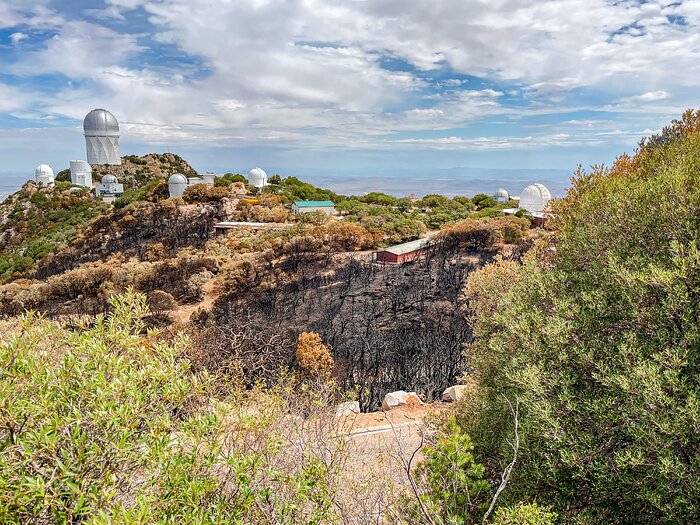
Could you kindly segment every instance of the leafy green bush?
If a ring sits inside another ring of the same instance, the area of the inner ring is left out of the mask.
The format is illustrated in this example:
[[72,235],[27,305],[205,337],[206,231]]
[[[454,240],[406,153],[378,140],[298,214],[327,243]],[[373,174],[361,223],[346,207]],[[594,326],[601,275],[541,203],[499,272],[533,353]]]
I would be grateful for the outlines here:
[[0,343],[0,523],[168,524],[173,523],[337,523],[343,507],[333,492],[344,464],[344,440],[323,407],[328,407],[327,387],[311,389],[287,380],[279,386],[245,392],[237,390],[229,377],[225,382],[227,394],[217,397],[212,376],[191,373],[185,353],[189,341],[182,334],[169,341],[159,334],[146,332],[143,320],[149,314],[145,295],[130,293],[111,298],[112,313],[70,328],[28,314],[14,333],[4,333]]
[[491,497],[489,484],[484,475],[484,467],[474,460],[473,445],[469,436],[463,432],[454,419],[450,419],[442,430],[435,445],[425,447],[423,451],[427,458],[417,466],[415,475],[418,498],[406,497],[400,503],[402,522],[415,523],[431,523],[464,525],[481,522]]
[[557,514],[551,511],[549,507],[542,507],[535,503],[529,504],[519,503],[511,507],[502,508],[497,511],[492,525],[554,525],[556,522]]
[[667,140],[651,140],[632,157],[622,156],[611,169],[597,168],[590,173],[580,171],[567,198],[556,205],[558,235],[553,246],[544,244],[529,253],[523,267],[504,260],[471,275],[465,293],[475,314],[473,325],[477,338],[469,357],[479,383],[479,394],[463,412],[461,420],[477,445],[477,457],[495,471],[509,459],[502,440],[510,433],[505,410],[498,400],[503,394],[521,400],[523,408],[523,449],[508,492],[511,501],[545,499],[560,516],[563,523],[697,523],[700,519],[700,329],[700,302],[696,299],[700,283],[700,227],[696,214],[700,200],[700,151],[700,114],[687,114]]

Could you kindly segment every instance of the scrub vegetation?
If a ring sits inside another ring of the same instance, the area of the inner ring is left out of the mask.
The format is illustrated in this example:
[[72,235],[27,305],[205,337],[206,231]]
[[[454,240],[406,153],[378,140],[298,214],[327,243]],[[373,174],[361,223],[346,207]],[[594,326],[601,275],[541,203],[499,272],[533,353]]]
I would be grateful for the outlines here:
[[[633,155],[622,155],[612,166],[578,170],[566,197],[555,202],[547,229],[532,229],[528,218],[505,216],[490,196],[399,198],[379,193],[347,198],[291,178],[272,177],[263,191],[247,188],[245,177],[228,173],[211,187],[191,187],[185,199],[169,199],[159,177],[148,177],[112,207],[59,183],[51,190],[29,184],[2,205],[0,272],[0,517],[2,523],[178,523],[470,525],[694,524],[700,522],[700,225],[700,112],[688,112],[657,135],[643,140]],[[336,416],[337,405],[352,398],[365,411],[375,409],[389,390],[414,390],[426,401],[438,400],[444,388],[460,381],[466,385],[465,398],[432,416],[415,448],[398,452],[401,483],[361,466],[345,417]],[[396,265],[372,264],[369,250],[418,237],[430,231],[431,243],[419,259]],[[302,219],[289,215],[288,204],[297,199],[334,200],[343,220],[312,213]],[[213,238],[212,225],[221,219],[271,223],[271,227],[241,229]]]

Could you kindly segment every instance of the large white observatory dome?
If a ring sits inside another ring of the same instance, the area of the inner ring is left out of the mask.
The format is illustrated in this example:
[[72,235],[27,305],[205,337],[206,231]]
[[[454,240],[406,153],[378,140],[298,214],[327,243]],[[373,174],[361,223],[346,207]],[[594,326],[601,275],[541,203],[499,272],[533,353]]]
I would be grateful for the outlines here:
[[170,197],[181,197],[186,189],[188,185],[188,180],[184,175],[179,173],[175,173],[169,177],[168,182],[168,186]]
[[35,170],[35,179],[36,183],[45,186],[49,186],[54,184],[54,173],[52,169],[48,164],[42,164],[37,166]]
[[251,185],[258,188],[261,188],[267,185],[267,174],[262,168],[257,167],[250,170],[248,178],[250,186]]
[[551,195],[548,189],[543,184],[537,183],[528,186],[523,190],[520,196],[519,208],[527,211],[531,213],[543,213],[551,199]]
[[120,150],[119,145],[119,125],[115,115],[104,109],[94,109],[86,115],[83,123],[85,139],[86,139],[87,159],[88,163],[93,164],[106,164],[117,165],[121,164]]
[[498,203],[505,203],[509,201],[510,200],[510,196],[508,192],[503,188],[498,188],[494,194],[493,199]]

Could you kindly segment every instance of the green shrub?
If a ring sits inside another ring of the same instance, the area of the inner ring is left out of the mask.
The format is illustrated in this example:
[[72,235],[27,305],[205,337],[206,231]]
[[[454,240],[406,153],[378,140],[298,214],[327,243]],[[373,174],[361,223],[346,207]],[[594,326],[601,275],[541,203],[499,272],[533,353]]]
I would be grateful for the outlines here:
[[433,523],[461,525],[480,523],[491,499],[490,486],[484,475],[484,467],[474,460],[473,447],[470,437],[451,419],[447,423],[434,446],[426,446],[423,451],[427,458],[416,467],[415,477],[419,498],[407,497],[402,500],[399,506],[403,521],[409,523],[430,523],[425,514],[429,515]]
[[502,508],[497,511],[492,524],[495,525],[554,525],[556,522],[557,514],[551,511],[550,507],[542,507],[535,503],[529,504],[519,503],[511,507]]
[[510,432],[506,409],[498,402],[502,395],[522,400],[522,454],[506,494],[510,501],[545,499],[560,516],[563,523],[696,523],[700,521],[700,321],[700,224],[696,218],[700,199],[700,134],[690,120],[700,124],[700,114],[692,114],[665,140],[652,140],[633,157],[622,156],[611,169],[595,168],[592,173],[580,171],[567,198],[555,205],[557,236],[552,247],[544,243],[529,253],[523,267],[504,260],[471,274],[465,293],[476,316],[472,319],[476,340],[468,355],[479,385],[479,395],[462,413],[461,420],[477,445],[477,457],[496,473],[508,459],[508,450],[501,445]]
[[111,298],[112,313],[70,328],[29,314],[22,319],[22,327],[0,339],[0,523],[14,524],[37,523],[148,524],[195,523],[337,523],[339,504],[332,491],[339,478],[344,460],[343,441],[320,407],[329,406],[323,388],[310,389],[287,380],[279,386],[245,392],[236,390],[230,378],[225,381],[227,395],[216,398],[212,376],[191,373],[185,353],[189,341],[182,334],[169,341],[159,334],[146,332],[143,320],[149,314],[145,295],[130,293]]

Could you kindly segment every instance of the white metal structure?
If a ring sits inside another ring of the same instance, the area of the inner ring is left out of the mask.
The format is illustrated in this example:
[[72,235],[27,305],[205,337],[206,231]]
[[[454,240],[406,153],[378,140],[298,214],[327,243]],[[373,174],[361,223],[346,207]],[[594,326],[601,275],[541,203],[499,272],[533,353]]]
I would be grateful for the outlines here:
[[261,188],[267,185],[267,175],[265,171],[258,167],[254,167],[249,173],[248,180],[250,185],[255,186],[253,187]]
[[494,194],[493,198],[494,198],[495,202],[500,203],[504,203],[509,202],[510,198],[510,196],[508,192],[503,188],[498,188]]
[[124,191],[123,188],[123,184],[119,183],[117,177],[112,174],[106,174],[102,179],[100,184],[96,188],[96,194],[100,195],[113,196],[121,195]]
[[87,162],[91,164],[100,164],[121,165],[119,141],[119,125],[117,120],[113,114],[104,109],[94,109],[86,115],[83,123],[87,154]]
[[81,160],[76,160],[74,161],[70,161],[71,180],[72,184],[84,186],[91,188],[93,187],[92,176],[92,168],[88,162]]
[[48,164],[42,164],[37,166],[35,170],[35,180],[37,184],[45,186],[54,186],[54,173],[52,169]]
[[170,197],[181,197],[188,186],[188,179],[183,175],[179,173],[175,173],[169,177],[168,181],[168,185],[169,193]]
[[551,198],[551,193],[543,184],[537,183],[528,186],[523,190],[520,196],[519,209],[523,209],[532,214],[543,214]]

